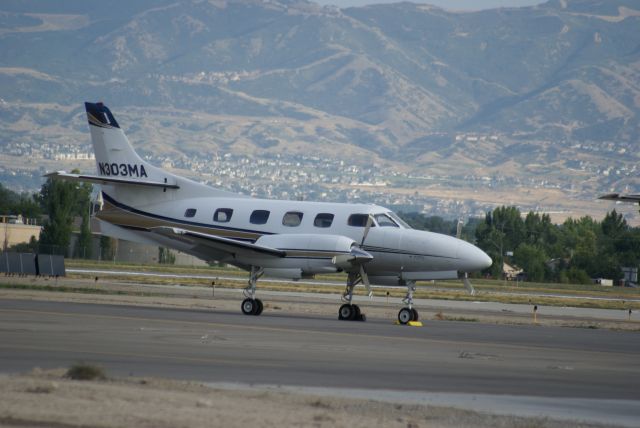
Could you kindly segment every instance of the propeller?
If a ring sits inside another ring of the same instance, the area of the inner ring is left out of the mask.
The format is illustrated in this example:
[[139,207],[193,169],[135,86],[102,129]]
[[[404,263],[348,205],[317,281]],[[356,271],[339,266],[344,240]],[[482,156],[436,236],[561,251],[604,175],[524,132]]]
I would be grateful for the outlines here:
[[370,298],[373,294],[367,274],[363,265],[373,260],[373,256],[363,249],[364,243],[371,227],[373,224],[373,216],[369,214],[367,220],[360,245],[355,244],[352,246],[349,254],[342,254],[333,257],[332,262],[337,267],[347,271],[353,271],[354,268],[358,267],[358,272]]
[[[368,277],[363,265],[361,263],[360,268],[360,275],[363,282],[367,291],[369,297],[372,298],[373,294]],[[361,249],[364,247],[364,243],[367,236],[372,226],[373,222],[373,216],[369,213],[367,220],[360,245]]]
[[373,217],[370,213],[367,218],[367,220],[360,245],[361,249],[363,247],[365,240],[373,223]]
[[[468,277],[468,273],[464,271],[462,278],[463,283],[466,289],[470,295],[474,295],[477,293],[476,292]],[[464,223],[462,219],[458,219],[456,233],[456,237],[457,239],[461,239],[462,228]]]
[[468,273],[466,272],[465,271],[462,279],[465,287],[471,296],[476,294],[476,292],[468,277]]
[[456,231],[456,238],[461,239],[462,228],[463,226],[463,221],[462,219],[458,219]]
[[373,256],[367,252],[363,250],[354,244],[351,249],[349,254],[342,254],[332,257],[332,263],[338,267],[344,270],[351,270],[353,267],[360,266],[372,260],[373,260]]

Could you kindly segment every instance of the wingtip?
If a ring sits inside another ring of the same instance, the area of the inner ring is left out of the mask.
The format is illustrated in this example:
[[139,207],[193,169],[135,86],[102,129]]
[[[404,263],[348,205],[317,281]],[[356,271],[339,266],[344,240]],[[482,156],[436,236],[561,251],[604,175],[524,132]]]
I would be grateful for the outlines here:
[[598,197],[598,199],[603,200],[618,200],[616,199],[620,197],[619,193],[610,193]]

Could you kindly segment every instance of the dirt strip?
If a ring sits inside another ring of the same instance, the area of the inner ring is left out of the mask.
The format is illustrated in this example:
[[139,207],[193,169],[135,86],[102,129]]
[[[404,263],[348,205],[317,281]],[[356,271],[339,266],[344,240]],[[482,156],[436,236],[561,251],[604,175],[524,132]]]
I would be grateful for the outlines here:
[[127,378],[98,381],[75,381],[64,378],[65,369],[43,371],[36,369],[29,374],[0,377],[0,425],[4,427],[53,427],[57,428],[76,427],[209,427],[213,426],[236,427],[254,426],[267,427],[397,427],[408,428],[431,427],[596,427],[601,425],[556,421],[545,418],[530,418],[493,415],[444,407],[396,404],[372,400],[350,399],[266,391],[215,389],[199,383],[150,378]]

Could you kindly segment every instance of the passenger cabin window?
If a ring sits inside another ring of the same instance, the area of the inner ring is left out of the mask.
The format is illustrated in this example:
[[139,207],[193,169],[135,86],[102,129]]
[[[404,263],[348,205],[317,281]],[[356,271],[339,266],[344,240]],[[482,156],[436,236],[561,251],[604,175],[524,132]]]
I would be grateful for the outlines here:
[[195,216],[197,210],[194,208],[189,208],[185,210],[184,217],[191,218]]
[[391,218],[385,214],[376,214],[374,217],[377,223],[380,227],[399,227],[397,223]]
[[265,210],[257,210],[253,211],[250,217],[250,223],[255,224],[266,224],[268,220],[270,213],[269,211]]
[[[360,227],[366,227],[369,216],[368,214],[352,214],[348,219],[348,224],[349,226]],[[375,227],[375,223],[371,222],[371,227]]]
[[214,221],[219,222],[229,222],[231,218],[233,213],[233,209],[227,208],[220,208],[215,211],[213,218]]
[[334,218],[334,214],[328,213],[318,213],[314,220],[314,225],[315,227],[324,228],[329,228],[332,224]]
[[285,226],[291,227],[295,227],[300,225],[303,217],[303,213],[301,212],[286,212],[283,217],[282,224]]

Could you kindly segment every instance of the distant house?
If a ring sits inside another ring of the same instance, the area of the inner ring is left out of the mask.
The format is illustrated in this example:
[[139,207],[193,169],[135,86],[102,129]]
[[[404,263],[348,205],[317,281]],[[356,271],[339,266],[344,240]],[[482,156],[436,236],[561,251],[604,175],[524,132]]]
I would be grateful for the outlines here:
[[0,215],[0,250],[5,250],[14,245],[22,243],[28,243],[33,235],[37,240],[40,237],[41,227],[34,224],[28,224],[34,222],[25,219],[20,215]]
[[503,261],[503,271],[504,279],[511,281],[519,281],[523,280],[525,275],[523,269],[516,267],[518,266],[513,266]]

